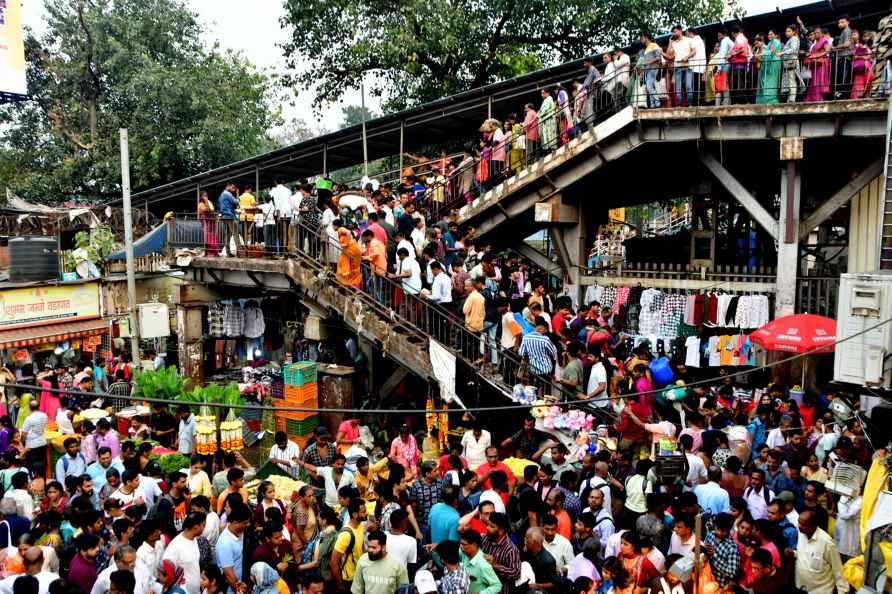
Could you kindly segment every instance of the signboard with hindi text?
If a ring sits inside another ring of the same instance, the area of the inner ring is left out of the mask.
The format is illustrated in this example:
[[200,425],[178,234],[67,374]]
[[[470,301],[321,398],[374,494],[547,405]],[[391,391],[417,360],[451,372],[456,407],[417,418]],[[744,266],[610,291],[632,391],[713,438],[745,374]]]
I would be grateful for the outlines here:
[[0,0],[0,94],[27,95],[26,70],[22,21],[22,11],[21,0]]
[[0,330],[29,327],[99,318],[100,312],[99,283],[94,282],[68,285],[38,286],[5,290],[0,290]]

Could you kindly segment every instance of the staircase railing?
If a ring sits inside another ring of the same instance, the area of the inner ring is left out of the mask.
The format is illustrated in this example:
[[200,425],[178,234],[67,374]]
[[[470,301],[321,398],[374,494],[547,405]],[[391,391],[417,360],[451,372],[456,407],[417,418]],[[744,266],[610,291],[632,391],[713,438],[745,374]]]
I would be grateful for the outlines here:
[[[510,397],[517,383],[535,386],[539,395],[549,395],[572,401],[574,391],[552,379],[534,375],[521,382],[518,374],[523,360],[514,349],[503,347],[495,331],[497,324],[487,323],[483,332],[470,329],[463,321],[463,314],[451,305],[436,303],[403,280],[396,280],[393,274],[374,269],[372,263],[361,256],[359,261],[342,247],[337,238],[301,221],[293,221],[289,226],[277,225],[277,244],[264,246],[250,245],[240,248],[239,255],[251,257],[272,257],[286,253],[300,259],[302,264],[314,270],[329,273],[340,262],[345,265],[350,261],[359,267],[361,278],[356,284],[348,284],[334,273],[329,278],[361,300],[363,304],[378,315],[423,338],[434,339],[462,361],[480,377]],[[227,231],[227,221],[218,219],[206,219],[197,224],[184,215],[167,221],[169,226],[180,227],[176,231],[169,229],[169,237],[176,239],[170,247],[201,249],[212,254],[221,252],[221,239]],[[613,419],[609,413],[585,407],[603,423]],[[187,235],[183,228],[191,229]]]

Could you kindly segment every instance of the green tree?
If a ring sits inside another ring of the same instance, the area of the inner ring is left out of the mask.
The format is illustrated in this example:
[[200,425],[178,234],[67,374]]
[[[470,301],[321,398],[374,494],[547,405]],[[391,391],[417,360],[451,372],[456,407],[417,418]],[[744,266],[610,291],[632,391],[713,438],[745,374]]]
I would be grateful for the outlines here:
[[24,197],[52,202],[75,198],[103,200],[120,195],[119,128],[129,128],[132,188],[137,190],[176,179],[256,154],[267,143],[266,131],[279,120],[278,112],[270,107],[272,89],[269,80],[239,55],[206,47],[196,16],[182,0],[46,0],[47,30],[40,38],[28,33],[26,41],[30,101],[3,107],[0,118],[6,125],[0,139],[0,182]]
[[315,87],[317,105],[340,98],[346,89],[358,87],[363,72],[372,72],[371,93],[384,97],[387,110],[413,105],[528,72],[540,66],[578,58],[602,48],[628,44],[641,31],[665,31],[674,23],[692,24],[714,21],[736,8],[736,1],[708,0],[570,0],[547,2],[540,0],[488,0],[484,1],[440,0],[285,0],[282,25],[293,30],[293,38],[282,47],[289,67],[296,74],[284,80],[303,87]]
[[364,108],[360,106],[351,105],[343,108],[342,113],[343,120],[342,123],[342,128],[348,127],[361,124],[363,120],[363,109],[364,109],[366,122],[379,116],[367,107]]

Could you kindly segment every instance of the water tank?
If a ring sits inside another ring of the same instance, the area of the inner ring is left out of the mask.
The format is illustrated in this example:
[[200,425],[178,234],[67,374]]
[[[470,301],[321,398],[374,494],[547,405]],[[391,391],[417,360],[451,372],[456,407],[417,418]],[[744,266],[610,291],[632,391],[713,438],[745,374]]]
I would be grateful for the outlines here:
[[49,280],[56,280],[59,276],[59,256],[57,240],[52,237],[25,236],[9,239],[9,282],[25,282]]

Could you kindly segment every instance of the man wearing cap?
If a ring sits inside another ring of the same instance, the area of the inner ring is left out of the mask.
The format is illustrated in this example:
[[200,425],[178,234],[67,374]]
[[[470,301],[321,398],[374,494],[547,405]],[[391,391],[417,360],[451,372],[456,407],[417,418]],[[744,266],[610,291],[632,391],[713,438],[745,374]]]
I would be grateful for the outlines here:
[[438,590],[437,585],[432,573],[427,570],[420,570],[415,574],[414,584],[418,594],[437,594]]

